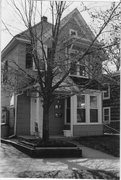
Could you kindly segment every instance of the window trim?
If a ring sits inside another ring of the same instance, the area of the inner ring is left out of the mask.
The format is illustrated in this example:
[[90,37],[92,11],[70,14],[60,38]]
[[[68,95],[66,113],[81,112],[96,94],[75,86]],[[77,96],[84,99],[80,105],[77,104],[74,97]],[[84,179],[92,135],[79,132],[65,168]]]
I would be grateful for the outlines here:
[[[111,120],[110,121],[111,113],[111,108],[109,107],[103,107],[103,123],[109,124]],[[109,115],[109,120],[107,121],[104,120],[104,113],[105,109],[108,109],[109,111],[108,117]]]
[[[107,91],[103,91],[103,100],[111,99],[110,98],[110,84],[109,83],[105,83],[104,85],[108,85],[108,89]],[[108,96],[106,97],[104,97],[104,93],[107,92],[108,91]]]
[[[96,125],[103,124],[103,120],[102,117],[103,119],[102,114],[102,106],[100,106],[100,104],[102,101],[101,96],[101,92],[91,92],[93,93],[89,92],[91,93],[86,94],[88,93],[83,93],[84,96],[85,94],[85,101],[86,105],[85,103],[86,115],[86,122],[83,123],[82,121],[82,123],[78,122],[77,121],[77,94],[76,96],[76,100],[75,107],[76,111],[75,113],[74,111],[75,115],[74,125]],[[90,122],[90,113],[89,98],[91,96],[97,96],[98,100],[97,98],[98,103],[97,101],[98,105],[98,122]]]
[[67,97],[65,100],[65,109],[64,107],[65,113],[65,119],[64,124],[66,125],[70,125],[71,123],[71,96],[70,99],[70,122],[67,122],[67,108],[68,110],[67,105]]
[[85,109],[85,122],[78,122],[78,118],[77,117],[76,123],[79,124],[86,124],[86,108],[87,110],[86,105],[86,95],[85,94],[81,94],[81,95],[77,95],[77,101],[78,101],[78,97],[80,96],[84,96],[85,102],[85,108],[78,107],[78,103],[77,104],[76,111],[79,109]]
[[[69,29],[69,35],[72,37],[78,37],[78,35],[77,30],[71,29]],[[71,35],[71,32],[75,32],[77,34],[75,35]]]
[[[88,73],[86,72],[87,70],[86,69],[86,65],[79,63],[81,64],[77,63],[76,66],[76,74],[72,74],[71,71],[69,74],[70,76],[83,78],[88,79],[89,77],[88,78]],[[85,75],[79,75],[80,72],[82,72],[77,70],[80,69],[81,66],[85,67]]]
[[[98,96],[94,95],[90,95],[89,98],[90,106],[89,104],[90,114],[91,114],[91,108],[93,110],[97,110],[97,118],[99,118],[99,114],[98,116],[99,111],[98,98]],[[96,97],[97,105],[96,103],[97,107],[91,107],[91,97]],[[96,119],[99,120],[95,122],[91,122],[91,115],[90,116],[90,121],[91,125],[93,123],[98,123],[98,121],[100,120]]]

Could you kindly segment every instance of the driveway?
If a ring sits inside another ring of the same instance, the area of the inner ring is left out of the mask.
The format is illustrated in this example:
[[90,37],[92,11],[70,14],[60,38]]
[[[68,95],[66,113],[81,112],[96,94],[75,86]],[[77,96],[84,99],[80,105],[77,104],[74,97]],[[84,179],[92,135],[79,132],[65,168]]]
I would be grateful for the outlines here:
[[[94,158],[94,154],[92,158],[89,156],[82,158],[73,158],[43,159],[35,159],[31,158],[25,154],[24,154],[16,149],[10,145],[2,143],[0,149],[0,178],[4,178],[27,177],[42,177],[42,175],[35,176],[35,174],[40,173],[41,171],[41,175],[44,172],[43,177],[48,177],[47,172],[51,173],[55,173],[58,172],[61,174],[60,177],[74,178],[72,173],[72,169],[74,171],[80,171],[84,170],[82,171],[86,173],[88,172],[86,170],[90,169],[95,171],[96,170],[108,171],[113,172],[117,176],[119,173],[119,169],[120,167],[119,162],[119,158],[115,158],[111,156],[109,156],[106,158],[102,156],[99,158],[96,153],[96,155]],[[85,147],[83,147],[82,150],[83,151]],[[90,174],[88,178],[91,178]],[[85,152],[87,152],[86,150],[85,148]],[[88,152],[90,151],[88,148]],[[68,176],[66,175],[69,174]]]

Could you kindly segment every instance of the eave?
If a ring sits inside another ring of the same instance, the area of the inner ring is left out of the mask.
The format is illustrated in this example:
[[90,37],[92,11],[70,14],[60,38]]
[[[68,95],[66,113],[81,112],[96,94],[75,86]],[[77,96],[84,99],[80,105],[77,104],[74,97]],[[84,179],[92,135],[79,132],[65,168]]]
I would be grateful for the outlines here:
[[[72,45],[72,44],[75,45],[80,46],[81,48],[81,46],[85,47],[89,47],[91,45],[92,41],[91,40],[79,37],[75,37],[77,36],[73,37],[70,37],[66,40],[64,42],[65,46]],[[93,48],[97,48],[101,47],[101,44],[96,42],[94,42],[92,46]]]
[[14,37],[7,45],[2,51],[1,54],[1,59],[2,59],[16,46],[20,41],[20,43],[24,43],[29,44],[30,42],[30,41],[22,38],[16,37]]

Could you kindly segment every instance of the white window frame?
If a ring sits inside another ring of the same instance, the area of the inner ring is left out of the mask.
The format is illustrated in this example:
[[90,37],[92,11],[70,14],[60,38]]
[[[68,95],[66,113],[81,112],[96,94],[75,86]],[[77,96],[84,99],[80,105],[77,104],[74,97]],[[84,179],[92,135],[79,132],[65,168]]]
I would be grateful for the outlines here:
[[[78,35],[76,30],[72,29],[69,30],[69,35],[72,37],[77,37]],[[71,35],[71,32],[75,32],[76,34],[75,35]]]
[[84,66],[86,70],[86,65],[80,64],[82,63],[77,63],[76,66],[76,74],[69,73],[71,74],[68,75],[75,77],[83,78],[88,79],[88,76],[87,71],[86,73],[87,75],[80,75],[80,71],[77,70],[80,69],[80,66]]
[[109,83],[105,83],[104,86],[106,84],[108,87],[108,96],[106,97],[105,98],[104,94],[107,93],[107,91],[103,91],[103,100],[110,99],[110,87]]
[[[83,123],[77,122],[77,95],[76,98],[75,106],[74,115],[75,113],[74,125],[95,125],[104,123],[102,121],[102,102],[101,104],[102,100],[101,97],[101,93],[93,93],[89,94],[83,94],[81,95],[85,95],[85,101],[86,105],[85,103],[86,117],[86,122],[81,122]],[[97,101],[98,105],[97,103],[98,109],[98,122],[90,122],[90,104],[89,106],[90,102],[90,96],[97,96],[97,100],[98,102]]]
[[66,125],[70,125],[71,123],[71,97],[70,100],[70,122],[67,122],[67,99],[65,99],[65,117],[64,124]]
[[[7,123],[7,111],[6,110],[2,110],[1,113],[1,125],[6,125]],[[3,123],[2,120],[3,116],[5,121]]]
[[[79,109],[85,109],[85,122],[77,122],[78,119],[76,119],[76,124],[86,124],[87,114],[86,110],[87,112],[87,99],[86,94],[82,94],[80,95],[86,97],[85,98],[85,108],[77,107],[76,108],[76,112],[78,108]],[[77,95],[77,100],[78,102],[78,97],[79,95]]]
[[[110,122],[111,113],[110,115],[111,112],[110,111],[110,107],[103,107],[103,123],[109,124]],[[109,115],[109,120],[107,121],[105,121],[105,117],[104,112],[107,108],[109,110],[109,114],[108,117]]]
[[[91,104],[90,97],[93,97],[91,96],[96,97],[97,101],[97,107],[91,107],[91,105],[89,105],[89,110],[91,110],[92,109],[97,110],[98,114],[98,121],[96,122],[91,122],[91,118],[90,121],[91,125],[93,123],[98,123],[99,121],[99,103],[98,96],[97,95],[93,95],[93,94],[89,96],[89,104]],[[89,111],[89,117],[90,115],[90,111]]]

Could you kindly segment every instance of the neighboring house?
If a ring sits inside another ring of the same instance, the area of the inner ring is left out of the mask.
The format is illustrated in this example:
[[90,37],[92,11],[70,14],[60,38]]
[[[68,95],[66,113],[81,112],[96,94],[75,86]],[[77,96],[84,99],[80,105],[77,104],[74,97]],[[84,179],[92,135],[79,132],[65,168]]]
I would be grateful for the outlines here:
[[105,87],[103,93],[103,121],[105,125],[104,128],[104,132],[120,132],[120,72],[116,72],[110,77],[107,75],[104,76],[104,85]]
[[[93,74],[89,75],[87,68],[91,67],[88,60],[85,60],[85,65],[77,64],[78,65],[73,64],[73,68],[68,78],[68,80],[73,82],[75,86],[75,92],[78,88],[78,95],[71,92],[73,90],[70,88],[65,89],[67,90],[60,89],[56,91],[58,97],[52,105],[50,111],[49,132],[50,136],[59,135],[63,134],[69,136],[79,136],[102,135],[103,133],[102,108],[102,93],[100,90],[100,86],[96,79],[91,80]],[[37,98],[35,92],[32,92],[31,88],[29,87],[13,96],[11,100],[11,106],[9,106],[16,110],[9,117],[9,126],[11,125],[10,135],[34,135],[38,133],[42,137],[43,115],[42,98]],[[95,37],[86,23],[77,9],[74,9],[71,13],[66,16],[61,22],[61,29],[59,37],[62,43],[62,53],[60,50],[60,57],[64,56],[63,59],[65,59],[64,66],[66,63],[66,58],[68,54],[73,56],[73,54],[78,52],[78,50],[82,49],[82,53],[86,49]],[[28,51],[29,47],[29,41],[26,37],[27,31],[15,36],[5,48],[2,52],[2,63],[6,66],[6,62],[10,64],[10,59],[14,60],[22,68],[26,71],[31,73],[36,74],[35,66],[31,59],[30,55]],[[44,33],[45,43],[45,50],[48,50],[51,46],[50,40],[52,23],[47,22],[47,17],[42,17]],[[97,65],[101,66],[100,61],[95,57],[91,56],[91,60],[90,63],[96,63],[96,67]],[[40,33],[41,26],[41,22],[35,26],[37,33]],[[92,47],[96,49],[100,44],[96,41]],[[82,91],[80,87],[84,85],[87,84],[86,89]],[[95,77],[101,74],[101,70],[94,74]],[[28,85],[21,79],[22,83],[26,86]],[[64,93],[67,95],[61,98]],[[57,59],[59,56],[57,54]]]

